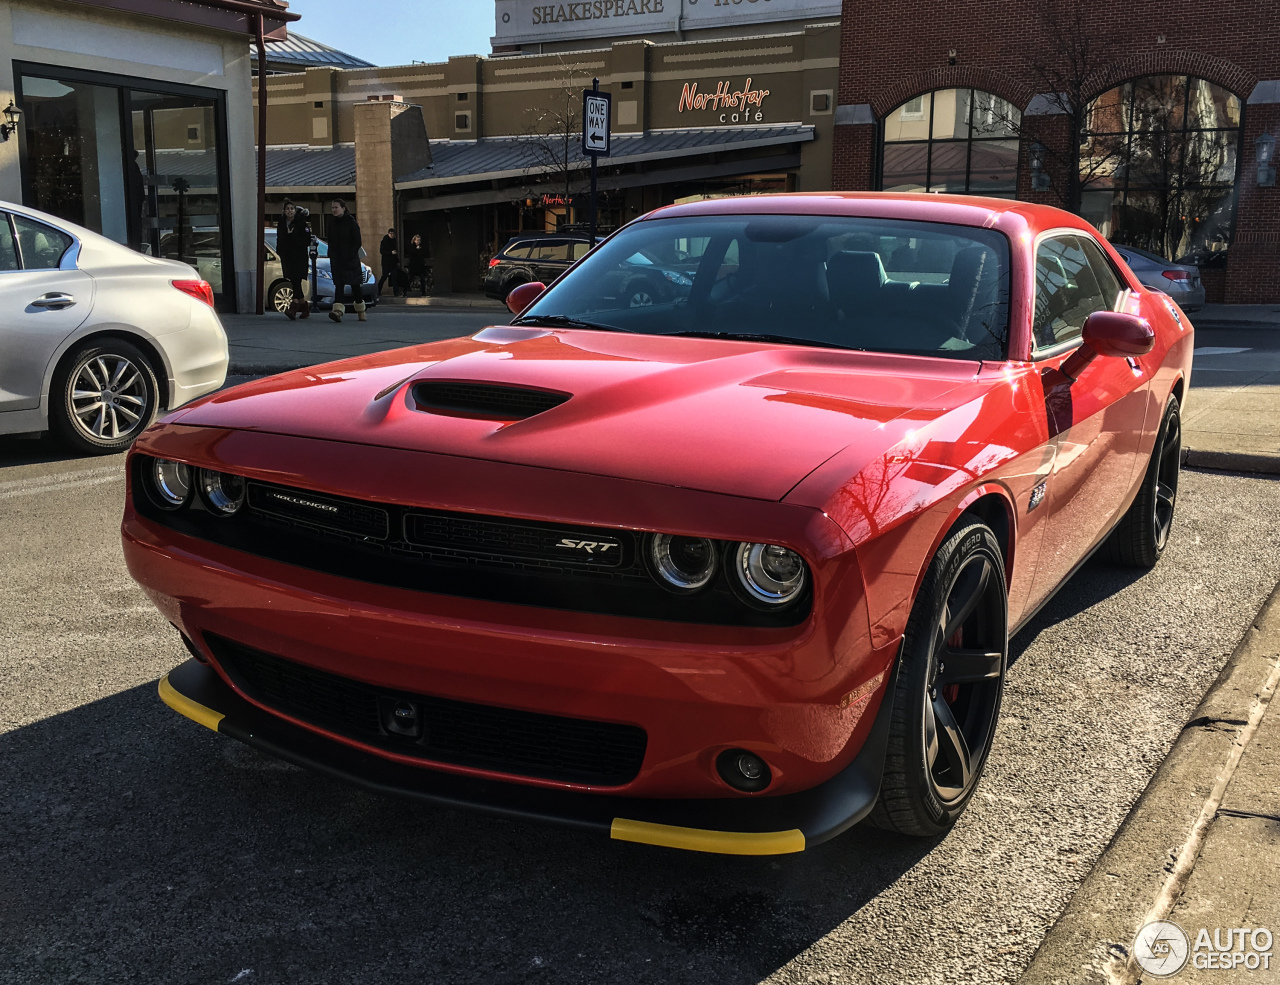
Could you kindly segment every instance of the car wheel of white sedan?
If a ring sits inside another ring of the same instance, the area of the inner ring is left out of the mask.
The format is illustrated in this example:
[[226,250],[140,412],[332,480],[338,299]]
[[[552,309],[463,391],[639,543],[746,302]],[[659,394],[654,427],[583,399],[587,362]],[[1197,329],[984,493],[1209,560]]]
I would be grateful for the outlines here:
[[271,291],[271,307],[278,312],[283,313],[289,310],[293,304],[294,300],[294,295],[291,285],[287,283],[280,283]]
[[158,407],[158,388],[155,375],[147,358],[136,346],[122,340],[98,339],[84,345],[67,359],[54,378],[51,396],[51,421],[62,440],[80,452],[107,454],[123,450],[155,419]]

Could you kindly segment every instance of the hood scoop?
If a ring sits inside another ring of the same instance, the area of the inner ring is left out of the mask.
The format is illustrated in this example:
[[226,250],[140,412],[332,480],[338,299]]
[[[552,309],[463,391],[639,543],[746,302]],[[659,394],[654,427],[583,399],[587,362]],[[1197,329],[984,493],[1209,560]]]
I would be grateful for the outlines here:
[[529,387],[484,382],[431,380],[417,383],[412,387],[412,397],[418,410],[441,415],[508,422],[522,420],[551,409],[569,400],[572,395],[568,393]]

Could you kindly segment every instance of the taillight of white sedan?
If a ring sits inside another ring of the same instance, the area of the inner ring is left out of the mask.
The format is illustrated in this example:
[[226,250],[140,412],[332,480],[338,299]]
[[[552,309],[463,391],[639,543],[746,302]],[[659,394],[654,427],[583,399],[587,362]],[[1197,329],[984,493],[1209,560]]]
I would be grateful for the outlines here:
[[143,255],[93,232],[35,210],[0,201],[0,415],[0,435],[53,430],[66,444],[83,453],[102,454],[124,450],[163,410],[175,408],[224,384],[228,361],[227,339],[214,308],[213,288],[185,263]]

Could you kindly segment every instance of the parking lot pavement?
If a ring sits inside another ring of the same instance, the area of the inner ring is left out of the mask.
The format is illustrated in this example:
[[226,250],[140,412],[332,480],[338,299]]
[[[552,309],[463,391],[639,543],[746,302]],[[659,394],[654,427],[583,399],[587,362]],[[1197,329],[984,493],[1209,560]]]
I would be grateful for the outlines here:
[[186,657],[176,635],[127,576],[118,542],[122,458],[68,460],[43,443],[0,440],[0,937],[0,976],[7,985],[51,982],[522,982],[591,983],[1012,982],[1112,837],[1280,575],[1280,481],[1186,471],[1172,544],[1158,568],[1145,576],[1091,562],[1014,642],[1004,713],[990,765],[973,806],[950,836],[934,841],[905,840],[861,828],[803,854],[770,859],[708,856],[605,841],[580,833],[382,799],[272,761],[169,711],[156,696],[157,679]]
[[368,321],[361,323],[349,312],[341,323],[331,322],[326,312],[313,312],[309,319],[290,321],[282,315],[273,313],[261,316],[224,314],[220,316],[227,333],[233,374],[260,374],[302,367],[368,353],[470,334],[490,324],[506,324],[511,316],[505,309],[379,305],[368,310]]

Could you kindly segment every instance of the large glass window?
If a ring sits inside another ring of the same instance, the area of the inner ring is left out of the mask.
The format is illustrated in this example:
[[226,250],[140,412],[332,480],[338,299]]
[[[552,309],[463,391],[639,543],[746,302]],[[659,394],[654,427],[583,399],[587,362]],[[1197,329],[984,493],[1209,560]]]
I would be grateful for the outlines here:
[[25,202],[31,206],[83,226],[147,254],[181,260],[194,266],[220,296],[232,286],[223,276],[224,264],[229,268],[229,237],[224,236],[225,184],[219,98],[186,91],[156,92],[114,77],[30,66],[20,69],[19,96],[23,108]]
[[936,223],[834,216],[729,215],[650,220],[631,224],[585,257],[571,275],[556,283],[523,317],[548,324],[580,324],[627,332],[757,339],[875,351],[918,353],[958,359],[1003,359],[1008,328],[1009,252],[1006,237],[994,230]]
[[1081,148],[1082,212],[1112,242],[1143,248],[1165,258],[1204,264],[1228,249],[1234,220],[1234,188],[1240,138],[1241,100],[1220,86],[1196,77],[1162,75],[1136,79],[1100,95],[1089,107],[1088,127]]
[[885,120],[881,164],[881,189],[888,191],[925,191],[1014,197],[1017,187],[1018,141],[1016,133],[1022,115],[1012,104],[992,94],[973,89],[945,89],[914,97],[893,111]]

